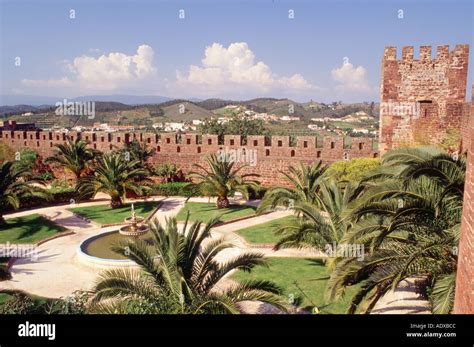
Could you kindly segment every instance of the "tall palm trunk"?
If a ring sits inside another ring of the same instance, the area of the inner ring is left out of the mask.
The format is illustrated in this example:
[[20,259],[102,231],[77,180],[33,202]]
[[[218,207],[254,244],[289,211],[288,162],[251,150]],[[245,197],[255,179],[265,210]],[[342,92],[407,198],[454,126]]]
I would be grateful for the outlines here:
[[228,198],[226,197],[219,197],[217,198],[217,202],[216,204],[218,209],[225,208],[229,207],[230,204]]

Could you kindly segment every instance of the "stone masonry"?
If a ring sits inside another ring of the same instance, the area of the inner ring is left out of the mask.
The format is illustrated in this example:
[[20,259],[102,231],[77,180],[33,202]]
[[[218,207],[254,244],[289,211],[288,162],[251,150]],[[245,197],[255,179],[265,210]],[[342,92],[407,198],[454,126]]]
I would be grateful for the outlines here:
[[[463,210],[463,214],[459,252],[456,286],[454,313],[474,313],[474,142],[472,139],[469,144],[468,161],[468,167],[465,184],[465,188]],[[474,138],[474,117],[471,116],[469,132],[472,138]],[[474,104],[471,111],[474,112]]]
[[379,148],[381,155],[390,149],[404,146],[436,144],[441,143],[451,129],[466,137],[464,130],[470,112],[468,105],[465,101],[466,93],[469,45],[457,45],[451,52],[448,45],[437,47],[436,57],[432,58],[432,46],[420,46],[418,59],[414,59],[414,46],[402,47],[402,58],[397,60],[397,48],[386,46],[382,62],[381,100],[380,117],[380,144]]
[[262,176],[258,180],[264,185],[280,184],[284,183],[278,170],[286,171],[289,165],[295,165],[299,162],[312,163],[319,161],[326,163],[358,157],[378,157],[378,151],[374,149],[373,138],[353,138],[351,146],[345,146],[343,138],[335,137],[327,137],[319,142],[315,136],[297,136],[295,146],[291,145],[289,136],[249,136],[245,139],[239,135],[225,135],[223,143],[219,142],[217,135],[208,135],[184,134],[179,137],[174,133],[168,133],[160,134],[140,132],[134,133],[116,132],[112,133],[102,132],[69,132],[68,135],[62,133],[42,131],[1,131],[0,140],[15,150],[30,148],[38,152],[42,157],[54,156],[56,144],[65,143],[69,137],[73,141],[79,137],[89,142],[91,147],[100,151],[107,152],[123,147],[124,143],[128,143],[135,139],[155,149],[155,154],[150,161],[154,164],[172,162],[185,173],[193,169],[193,163],[203,164],[204,157],[208,154],[234,150],[239,155],[242,163],[254,164],[242,172],[253,172]]

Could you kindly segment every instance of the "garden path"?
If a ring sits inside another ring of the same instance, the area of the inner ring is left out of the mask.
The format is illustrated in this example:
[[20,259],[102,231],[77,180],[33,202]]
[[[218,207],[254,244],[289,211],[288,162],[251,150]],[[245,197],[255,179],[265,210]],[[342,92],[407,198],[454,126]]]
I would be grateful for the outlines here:
[[[37,246],[38,259],[17,259],[11,269],[13,280],[0,282],[0,288],[21,290],[36,295],[52,298],[65,297],[77,290],[87,290],[91,289],[102,269],[90,267],[79,262],[76,253],[76,249],[81,242],[91,236],[106,230],[112,230],[117,227],[100,228],[98,224],[79,218],[67,210],[72,205],[64,205],[17,212],[5,216],[6,219],[24,216],[35,213],[42,215],[74,232],[74,234],[57,238]],[[213,229],[212,234],[213,238],[221,237],[236,246],[223,251],[219,256],[218,260],[223,262],[244,252],[254,252],[273,257],[321,257],[320,253],[309,250],[287,249],[275,251],[270,247],[254,247],[246,243],[244,239],[237,235],[234,231],[287,216],[290,212],[282,210],[222,225]],[[411,313],[429,313],[429,306],[427,301],[419,298],[414,289],[414,281],[410,279],[401,283],[395,290],[388,293],[380,300],[373,310],[373,314],[392,313],[406,314]],[[180,209],[184,206],[186,199],[181,197],[171,197],[160,200],[164,201],[155,217],[161,224],[165,223],[166,218],[176,215]],[[107,204],[107,200],[96,201],[76,204],[75,207],[93,206]],[[219,287],[224,288],[232,284],[231,280],[224,280]],[[207,198],[192,198],[191,201],[202,202],[209,202]],[[262,312],[257,306],[251,305],[249,311]]]

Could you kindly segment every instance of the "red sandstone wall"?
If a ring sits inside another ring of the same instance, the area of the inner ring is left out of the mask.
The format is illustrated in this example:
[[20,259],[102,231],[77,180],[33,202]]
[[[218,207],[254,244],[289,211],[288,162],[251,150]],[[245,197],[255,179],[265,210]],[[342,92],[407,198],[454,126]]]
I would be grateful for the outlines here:
[[[325,163],[357,157],[378,157],[378,151],[373,149],[373,138],[353,138],[351,148],[344,148],[343,138],[326,138],[319,144],[316,137],[308,136],[297,137],[295,146],[290,146],[290,136],[274,136],[270,139],[270,143],[265,143],[265,136],[248,136],[245,146],[241,145],[242,140],[240,135],[231,135],[225,136],[224,143],[219,145],[217,135],[204,135],[188,134],[182,135],[181,140],[177,141],[175,133],[171,133],[158,135],[154,133],[123,133],[85,132],[81,133],[71,132],[67,135],[74,141],[78,136],[90,142],[91,147],[105,152],[122,147],[124,143],[136,138],[138,141],[146,143],[151,147],[156,149],[156,155],[150,160],[154,163],[161,163],[170,162],[174,163],[186,173],[191,170],[193,163],[202,163],[204,156],[222,149],[243,149],[256,151],[256,166],[246,169],[261,175],[260,181],[265,185],[283,183],[277,170],[286,170],[289,164],[295,165],[299,161],[310,163],[322,160]],[[66,142],[66,134],[50,132],[20,131],[12,132],[4,131],[0,133],[0,140],[16,150],[24,148],[31,148],[44,157],[53,156],[55,148],[53,145]]]
[[[474,140],[474,117],[471,115],[469,132],[471,138],[468,156],[468,168],[465,185],[465,189],[462,226],[460,243],[457,275],[454,312],[462,314],[465,313],[474,313]],[[472,115],[474,115],[474,102],[472,106]]]
[[[393,148],[421,144],[438,144],[442,142],[448,129],[461,129],[462,121],[468,116],[465,112],[469,113],[465,104],[469,45],[456,45],[453,51],[449,52],[449,46],[438,46],[435,59],[431,59],[431,46],[420,46],[419,59],[414,59],[414,48],[410,46],[402,48],[402,58],[397,60],[397,48],[386,46],[382,63],[380,131],[380,150],[381,154]],[[412,105],[411,110],[400,111],[399,105]]]

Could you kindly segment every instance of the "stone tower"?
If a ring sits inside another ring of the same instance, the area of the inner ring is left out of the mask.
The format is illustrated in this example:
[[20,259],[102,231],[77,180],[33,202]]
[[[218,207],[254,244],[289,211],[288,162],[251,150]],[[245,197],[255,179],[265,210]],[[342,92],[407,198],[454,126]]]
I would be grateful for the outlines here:
[[420,46],[418,59],[414,59],[414,50],[412,46],[402,47],[402,58],[397,60],[397,48],[386,46],[382,63],[381,99],[380,114],[380,150],[381,154],[393,148],[406,146],[441,143],[452,128],[460,132],[463,123],[470,113],[468,105],[465,101],[466,95],[468,61],[469,45],[457,45],[451,52],[447,45],[437,47],[436,57],[431,57],[432,46]]

